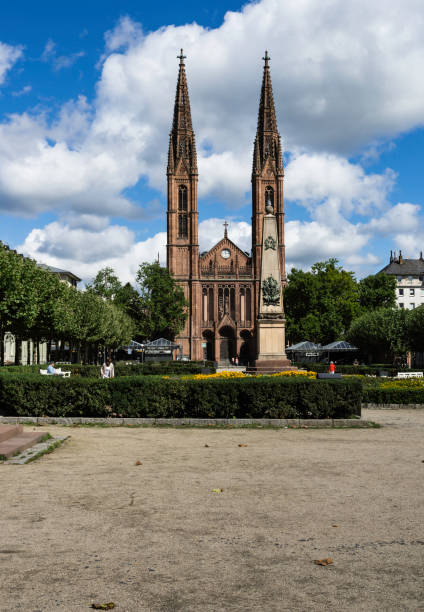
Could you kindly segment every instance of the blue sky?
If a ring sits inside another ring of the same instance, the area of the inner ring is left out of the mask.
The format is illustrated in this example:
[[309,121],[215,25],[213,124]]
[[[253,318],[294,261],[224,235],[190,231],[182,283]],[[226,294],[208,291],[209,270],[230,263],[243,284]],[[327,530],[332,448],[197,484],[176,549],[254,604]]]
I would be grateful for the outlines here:
[[166,235],[166,154],[178,66],[177,51],[184,47],[199,161],[199,201],[201,249],[209,248],[223,235],[222,221],[230,221],[229,236],[246,250],[250,243],[250,182],[251,160],[265,47],[269,49],[278,123],[285,152],[286,253],[288,266],[307,268],[313,263],[334,256],[360,277],[377,271],[387,263],[390,250],[401,249],[404,255],[415,258],[423,248],[422,211],[423,188],[422,151],[424,140],[424,45],[422,36],[424,16],[419,0],[381,3],[307,0],[263,0],[255,3],[223,2],[145,3],[90,0],[84,3],[16,2],[3,7],[0,25],[0,239],[40,261],[70,270],[87,280],[106,264],[114,267],[123,280],[133,280],[139,263],[158,256],[164,263]]

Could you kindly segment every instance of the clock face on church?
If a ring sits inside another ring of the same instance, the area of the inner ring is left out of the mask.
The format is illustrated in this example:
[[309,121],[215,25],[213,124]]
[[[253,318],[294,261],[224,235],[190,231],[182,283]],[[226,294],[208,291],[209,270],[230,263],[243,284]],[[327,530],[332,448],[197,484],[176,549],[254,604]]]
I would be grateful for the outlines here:
[[228,259],[231,255],[231,254],[230,250],[226,249],[224,249],[221,251],[221,255],[224,259]]

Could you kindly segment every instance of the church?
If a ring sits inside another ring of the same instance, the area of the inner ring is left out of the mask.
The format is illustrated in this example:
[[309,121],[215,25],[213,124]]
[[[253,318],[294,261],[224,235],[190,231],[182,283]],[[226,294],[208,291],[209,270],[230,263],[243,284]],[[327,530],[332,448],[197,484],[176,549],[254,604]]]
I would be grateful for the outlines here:
[[[184,328],[175,341],[182,346],[182,354],[192,360],[214,360],[225,364],[238,357],[240,363],[250,363],[258,357],[259,323],[262,299],[261,272],[266,249],[273,250],[278,261],[274,268],[280,278],[275,282],[280,289],[282,314],[282,289],[286,283],[285,267],[282,147],[277,125],[269,65],[269,55],[265,52],[256,136],[253,147],[252,184],[252,244],[251,253],[246,252],[229,239],[225,222],[222,239],[209,251],[200,253],[198,239],[198,208],[197,195],[198,173],[196,149],[183,51],[181,49],[172,127],[170,135],[167,171],[167,268],[183,289],[189,305],[189,314]],[[271,215],[276,228],[275,238],[263,236],[264,220]],[[276,349],[284,355],[284,319],[283,334],[275,337],[282,346]],[[274,316],[266,313],[263,318]]]

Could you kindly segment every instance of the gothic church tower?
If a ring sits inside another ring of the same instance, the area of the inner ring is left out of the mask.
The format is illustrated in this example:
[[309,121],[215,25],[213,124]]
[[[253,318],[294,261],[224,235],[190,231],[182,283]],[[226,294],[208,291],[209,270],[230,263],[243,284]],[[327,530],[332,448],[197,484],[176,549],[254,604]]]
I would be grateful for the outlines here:
[[167,171],[168,197],[167,224],[167,268],[182,287],[189,304],[189,314],[186,325],[178,340],[183,346],[183,353],[193,359],[201,358],[195,349],[199,343],[199,331],[196,324],[199,287],[198,279],[199,275],[198,216],[197,203],[197,186],[198,180],[197,157],[185,68],[183,50],[181,50],[177,85],[172,128],[170,134]]

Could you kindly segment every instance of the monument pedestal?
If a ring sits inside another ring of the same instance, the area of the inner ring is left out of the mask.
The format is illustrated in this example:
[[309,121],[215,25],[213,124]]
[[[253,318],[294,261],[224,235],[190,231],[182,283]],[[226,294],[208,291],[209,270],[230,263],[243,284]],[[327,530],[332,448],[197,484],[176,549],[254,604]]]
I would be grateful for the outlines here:
[[267,318],[265,319],[258,319],[257,326],[258,356],[251,366],[247,367],[247,372],[256,373],[265,373],[270,374],[286,370],[296,369],[291,366],[291,362],[287,357],[284,349],[285,345],[285,320],[282,318]]

